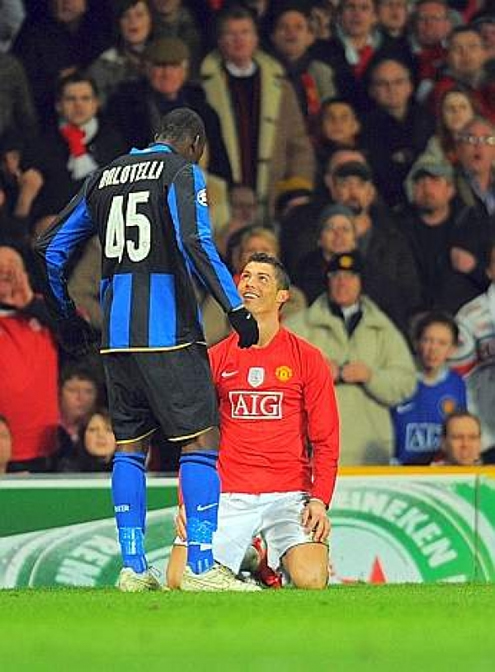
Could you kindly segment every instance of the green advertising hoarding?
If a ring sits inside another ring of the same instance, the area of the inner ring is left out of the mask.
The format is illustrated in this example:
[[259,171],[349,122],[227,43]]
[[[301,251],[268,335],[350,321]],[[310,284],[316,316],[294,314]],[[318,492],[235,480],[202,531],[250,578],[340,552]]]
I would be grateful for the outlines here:
[[[335,582],[350,583],[358,581],[377,583],[394,582],[495,581],[495,479],[480,474],[442,475],[401,475],[396,470],[392,475],[340,476],[330,514],[332,525],[331,550]],[[54,479],[3,479],[0,485],[0,587],[37,586],[86,586],[91,587],[115,585],[120,567],[120,556],[112,513],[109,479],[64,478],[63,481]],[[146,545],[149,562],[163,572],[174,536],[174,520],[177,485],[175,479],[149,478]]]
[[[388,582],[495,581],[495,494],[492,481],[476,475],[444,476],[433,476],[355,477],[344,478],[339,481],[332,508],[332,558],[337,579],[344,581]],[[484,495],[483,504],[478,499],[482,487]]]

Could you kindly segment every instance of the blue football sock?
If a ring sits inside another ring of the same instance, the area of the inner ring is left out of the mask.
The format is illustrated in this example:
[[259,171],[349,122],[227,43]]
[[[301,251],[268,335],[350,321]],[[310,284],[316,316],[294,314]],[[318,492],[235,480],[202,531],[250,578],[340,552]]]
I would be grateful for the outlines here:
[[147,569],[147,563],[144,550],[144,540],[146,509],[146,494],[145,455],[141,453],[116,452],[114,456],[112,479],[112,492],[116,522],[124,567],[129,567],[140,573]]
[[216,466],[218,452],[206,450],[183,454],[180,460],[180,481],[187,521],[186,526],[188,546],[187,563],[193,572],[199,574],[211,568],[214,563],[212,548],[212,541],[213,533],[217,528],[218,507],[220,492],[220,482]]

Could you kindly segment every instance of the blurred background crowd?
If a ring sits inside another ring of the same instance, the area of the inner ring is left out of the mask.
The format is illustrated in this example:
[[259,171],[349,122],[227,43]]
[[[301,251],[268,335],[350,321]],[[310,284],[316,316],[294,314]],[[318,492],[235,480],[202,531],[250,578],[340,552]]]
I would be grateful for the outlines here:
[[[72,361],[58,348],[56,329],[40,295],[31,245],[94,170],[133,148],[152,143],[160,116],[176,107],[190,106],[205,120],[209,144],[203,160],[215,240],[234,277],[252,252],[266,251],[281,257],[292,278],[291,299],[283,308],[283,323],[319,347],[326,356],[336,385],[342,425],[341,464],[481,464],[495,461],[495,2],[491,0],[245,0],[2,0],[0,12],[0,473],[109,471],[115,444],[106,407],[105,387],[98,356]],[[81,313],[97,328],[102,324],[99,305],[100,247],[96,237],[82,250],[70,269],[69,289]],[[198,288],[209,345],[228,334],[228,325],[216,304]],[[157,434],[148,469],[175,472],[178,453]]]

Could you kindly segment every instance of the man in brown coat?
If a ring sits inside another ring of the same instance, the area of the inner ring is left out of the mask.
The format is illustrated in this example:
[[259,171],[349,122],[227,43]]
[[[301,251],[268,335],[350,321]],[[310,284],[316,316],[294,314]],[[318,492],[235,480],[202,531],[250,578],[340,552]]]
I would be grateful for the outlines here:
[[296,176],[303,177],[312,183],[314,174],[314,155],[294,90],[286,78],[282,66],[270,56],[258,49],[258,37],[255,23],[249,11],[242,8],[231,8],[221,15],[218,26],[218,49],[209,54],[202,63],[201,70],[203,85],[208,101],[220,117],[222,133],[232,169],[234,181],[250,186],[255,190],[262,210],[272,212],[276,184],[285,179]]

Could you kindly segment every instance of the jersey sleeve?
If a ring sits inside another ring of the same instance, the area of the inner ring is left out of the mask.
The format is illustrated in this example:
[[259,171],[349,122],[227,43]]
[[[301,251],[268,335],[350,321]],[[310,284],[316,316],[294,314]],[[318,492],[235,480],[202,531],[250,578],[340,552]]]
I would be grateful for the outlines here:
[[308,426],[308,436],[312,446],[313,476],[313,482],[311,496],[322,500],[326,505],[330,503],[334,490],[338,466],[340,434],[340,424],[334,387],[329,367],[321,354],[315,348],[305,351],[306,364],[304,374],[304,403]]
[[179,171],[170,187],[167,199],[171,214],[179,247],[187,262],[199,279],[220,305],[225,312],[229,311],[240,306],[242,301],[238,293],[230,272],[220,258],[212,237],[206,193],[206,186],[201,170],[196,166],[190,164]]
[[222,357],[224,350],[223,341],[213,346],[208,349],[208,353],[211,372],[214,385],[217,386],[219,378],[220,361]]
[[450,360],[450,364],[453,369],[462,376],[465,376],[473,370],[478,363],[478,352],[476,338],[470,323],[461,310],[457,315],[456,319],[459,329],[459,337],[457,347],[454,354]]
[[75,306],[68,293],[67,286],[66,270],[70,260],[77,247],[96,233],[96,228],[87,205],[85,185],[79,193],[58,216],[52,226],[36,241],[35,252],[40,260],[42,289],[50,311],[55,315],[61,317],[67,317],[75,311]]

